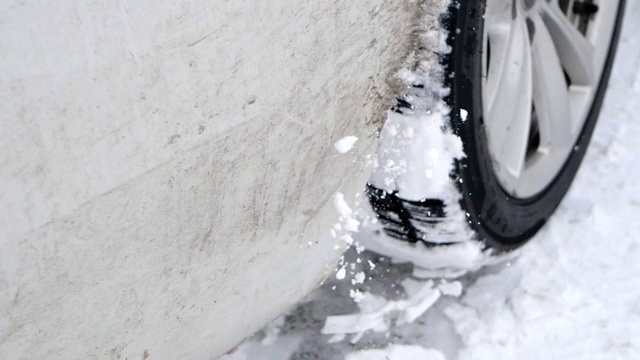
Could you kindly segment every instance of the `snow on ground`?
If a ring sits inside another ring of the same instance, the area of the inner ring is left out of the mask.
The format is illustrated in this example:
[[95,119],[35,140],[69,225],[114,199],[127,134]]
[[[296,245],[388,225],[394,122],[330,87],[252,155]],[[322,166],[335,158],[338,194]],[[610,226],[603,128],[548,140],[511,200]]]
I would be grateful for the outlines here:
[[[434,306],[412,323],[397,324],[384,332],[342,337],[321,334],[327,315],[358,313],[358,306],[348,294],[355,288],[384,296],[390,301],[401,299],[410,288],[411,265],[390,266],[388,260],[369,253],[347,253],[346,279],[330,281],[288,314],[262,330],[225,358],[229,360],[248,359],[551,359],[640,359],[640,163],[636,161],[640,148],[640,2],[630,0],[617,59],[604,108],[589,151],[573,187],[553,218],[522,251],[520,257],[508,263],[493,266],[461,279],[463,286],[462,294],[457,298],[457,285],[438,283],[442,295]],[[350,281],[362,271],[368,275],[363,284]]]

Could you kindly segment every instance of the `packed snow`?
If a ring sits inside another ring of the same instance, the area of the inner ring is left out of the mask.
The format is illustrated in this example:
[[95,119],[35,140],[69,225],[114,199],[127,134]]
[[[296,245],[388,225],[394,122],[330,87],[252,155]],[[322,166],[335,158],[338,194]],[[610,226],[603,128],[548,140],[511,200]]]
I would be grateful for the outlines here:
[[[587,156],[573,186],[554,216],[535,238],[516,255],[456,279],[428,279],[430,275],[405,264],[393,264],[391,260],[369,252],[348,251],[338,267],[338,274],[296,307],[253,336],[223,359],[230,360],[255,359],[640,359],[640,220],[640,168],[636,161],[640,146],[640,124],[637,120],[640,107],[640,2],[629,2],[622,36],[607,98]],[[336,206],[344,220],[352,217],[352,208],[336,195]],[[357,290],[359,294],[357,304],[351,294]],[[458,254],[464,262],[465,251]]]

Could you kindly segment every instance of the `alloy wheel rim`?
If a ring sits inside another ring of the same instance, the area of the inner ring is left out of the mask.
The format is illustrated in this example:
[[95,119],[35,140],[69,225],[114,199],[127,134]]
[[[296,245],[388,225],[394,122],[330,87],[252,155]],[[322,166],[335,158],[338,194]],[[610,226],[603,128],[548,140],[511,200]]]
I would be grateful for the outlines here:
[[495,175],[505,192],[516,198],[529,198],[543,191],[555,178],[572,152],[590,111],[607,57],[619,6],[619,0],[582,1],[572,0],[487,0],[483,41],[483,62],[482,101],[485,132]]

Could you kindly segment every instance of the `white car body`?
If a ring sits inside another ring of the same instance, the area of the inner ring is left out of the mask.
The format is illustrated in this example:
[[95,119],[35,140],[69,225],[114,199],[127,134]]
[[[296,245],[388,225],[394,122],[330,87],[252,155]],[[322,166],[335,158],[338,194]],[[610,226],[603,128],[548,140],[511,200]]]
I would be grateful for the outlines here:
[[[365,184],[368,174],[364,157],[375,149],[377,134],[395,94],[390,78],[406,56],[418,5],[411,1],[374,0],[365,2],[219,1],[43,2],[10,0],[0,4],[0,204],[0,354],[3,359],[101,359],[105,358],[210,359],[223,354],[318,285],[331,272],[341,252],[328,232],[338,218],[331,198],[340,191],[350,203]],[[354,149],[343,155],[332,146],[345,135],[359,138]]]

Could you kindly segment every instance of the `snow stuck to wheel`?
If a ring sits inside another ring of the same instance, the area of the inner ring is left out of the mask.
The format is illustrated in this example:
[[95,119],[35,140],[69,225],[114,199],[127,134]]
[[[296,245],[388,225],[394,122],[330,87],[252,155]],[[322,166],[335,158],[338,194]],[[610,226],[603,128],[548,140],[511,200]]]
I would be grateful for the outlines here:
[[[450,124],[450,109],[445,102],[448,90],[444,85],[445,70],[440,57],[450,51],[446,41],[448,32],[440,22],[451,4],[448,0],[431,1],[422,11],[421,27],[416,33],[416,50],[406,59],[406,66],[397,73],[398,80],[405,85],[406,92],[398,97],[398,104],[389,111],[387,120],[381,132],[379,146],[374,162],[374,167],[370,180],[370,186],[380,193],[377,198],[382,204],[372,204],[377,214],[363,209],[361,223],[366,224],[356,238],[368,249],[388,256],[399,262],[410,262],[426,270],[433,276],[455,277],[479,268],[491,261],[491,257],[468,224],[467,215],[460,205],[460,193],[451,174],[455,173],[455,162],[465,157],[461,139],[453,133]],[[395,209],[387,210],[390,205],[385,203],[387,196],[394,197]],[[380,221],[370,219],[377,216]]]
[[[366,206],[357,210],[358,229],[343,234],[345,218],[355,216],[339,193],[335,199],[340,221],[330,233],[335,237],[346,237],[345,245],[363,244],[366,249],[388,256],[396,262],[409,262],[416,265],[413,276],[420,279],[417,291],[409,291],[403,283],[408,295],[406,299],[390,300],[356,288],[349,291],[351,297],[358,305],[359,311],[350,315],[328,316],[321,333],[334,335],[330,341],[340,341],[352,333],[350,342],[357,342],[366,331],[385,332],[393,325],[413,322],[435,304],[443,293],[460,295],[462,290],[458,283],[435,285],[430,277],[455,278],[485,265],[494,260],[474,235],[467,223],[467,218],[459,203],[460,194],[452,177],[456,160],[462,159],[464,155],[461,139],[453,133],[449,124],[449,109],[444,100],[448,92],[443,85],[444,70],[439,55],[449,51],[445,41],[447,34],[439,20],[448,9],[449,1],[439,1],[436,5],[423,9],[422,29],[417,34],[417,50],[409,56],[406,67],[398,71],[398,79],[405,84],[407,92],[398,97],[398,105],[391,109],[381,133],[379,146],[369,184],[385,194],[392,194],[403,201],[419,203],[426,200],[442,205],[443,210],[427,220],[412,219],[411,225],[426,236],[414,243],[387,236],[385,219],[378,221],[379,216]],[[348,263],[342,258],[336,273],[336,280],[346,280]],[[361,285],[365,280],[357,275],[352,271],[351,285]]]

